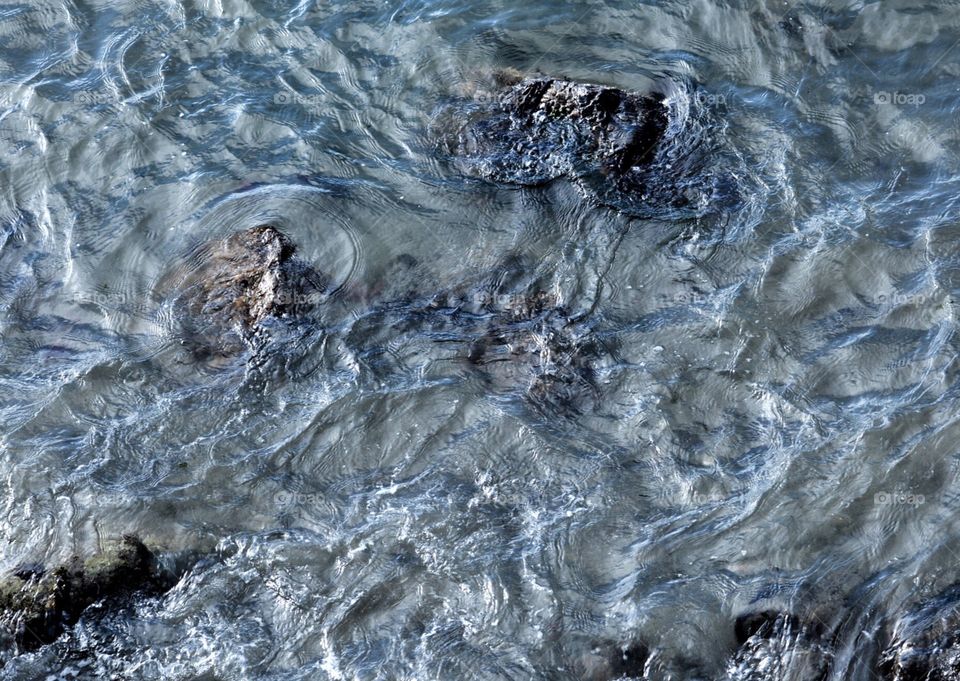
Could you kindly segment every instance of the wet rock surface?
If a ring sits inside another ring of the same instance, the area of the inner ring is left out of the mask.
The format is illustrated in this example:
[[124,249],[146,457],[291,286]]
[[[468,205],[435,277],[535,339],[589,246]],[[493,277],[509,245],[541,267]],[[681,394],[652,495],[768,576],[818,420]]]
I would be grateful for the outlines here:
[[920,604],[897,620],[889,635],[889,641],[881,655],[879,667],[879,678],[889,681],[951,681],[960,679],[960,586],[955,586],[939,596]]
[[540,185],[562,177],[570,179],[596,201],[630,215],[646,216],[675,210],[697,214],[706,208],[707,195],[713,193],[699,173],[708,153],[702,133],[696,125],[684,125],[690,110],[681,115],[672,109],[665,94],[658,92],[636,93],[609,86],[545,77],[522,78],[499,74],[494,77],[495,86],[503,87],[476,110],[463,114],[454,134],[447,135],[444,146],[464,173],[498,183],[531,186]]
[[288,237],[271,225],[260,225],[203,246],[195,253],[196,266],[177,281],[167,281],[163,287],[174,287],[174,307],[183,327],[185,340],[197,358],[206,359],[236,355],[254,345],[267,320],[301,315],[313,307],[324,288],[323,277],[294,255],[297,248]]
[[49,569],[34,565],[20,568],[0,582],[0,622],[12,637],[18,650],[30,651],[53,642],[94,603],[125,598],[137,592],[160,593],[171,586],[170,578],[159,569],[155,556],[138,538],[128,535],[113,543],[101,553],[83,560],[77,556],[65,564]]
[[521,184],[538,184],[566,175],[579,178],[598,173],[614,181],[632,169],[650,160],[666,131],[668,111],[660,94],[643,95],[630,93],[611,87],[544,78],[524,79],[502,94],[497,106],[504,115],[491,117],[474,129],[477,134],[463,139],[463,151],[468,153],[487,150],[501,153],[506,163],[480,166],[490,180]]
[[[738,647],[728,664],[724,679],[731,681],[819,681],[832,678],[876,679],[882,681],[954,681],[960,679],[960,585],[954,585],[940,594],[911,606],[894,606],[887,617],[863,601],[858,605],[834,603],[831,610],[820,611],[829,623],[812,614],[802,616],[777,610],[761,610],[748,612],[738,617],[735,624],[735,635]],[[858,654],[851,656],[847,641],[858,640]]]
[[806,622],[792,614],[774,611],[760,611],[746,613],[738,617],[735,624],[735,633],[739,647],[729,664],[724,678],[729,681],[821,681],[827,677],[832,657],[829,643],[823,641],[823,627],[816,621]]

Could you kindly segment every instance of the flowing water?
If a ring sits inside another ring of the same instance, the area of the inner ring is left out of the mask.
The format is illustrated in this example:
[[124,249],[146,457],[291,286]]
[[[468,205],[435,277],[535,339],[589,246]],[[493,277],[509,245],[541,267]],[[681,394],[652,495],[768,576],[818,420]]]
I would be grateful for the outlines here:
[[[832,679],[869,679],[882,622],[960,579],[957,323],[958,258],[960,2],[598,1],[27,0],[0,5],[0,473],[3,481],[0,571],[91,552],[106,538],[133,531],[159,550],[200,555],[170,592],[79,623],[60,642],[29,654],[4,653],[4,679],[581,679],[596,641],[644,642],[649,679],[753,678],[733,664],[735,617],[753,609],[791,609],[837,630]],[[437,130],[484,103],[489,75],[506,68],[646,92],[670,82],[675,102],[704,111],[717,158],[699,171],[725,175],[737,196],[690,213],[666,210],[636,217],[599,205],[566,179],[526,189],[469,178],[444,155]],[[202,243],[264,222],[279,226],[331,285],[319,312],[294,333],[278,329],[266,360],[206,367],[187,353],[168,286]],[[550,291],[604,348],[592,360],[594,395],[569,410],[531,398],[531,360],[522,358],[491,375],[464,362],[452,335],[480,333],[453,320],[423,322],[411,300],[493,279],[506,297],[536,288]]]

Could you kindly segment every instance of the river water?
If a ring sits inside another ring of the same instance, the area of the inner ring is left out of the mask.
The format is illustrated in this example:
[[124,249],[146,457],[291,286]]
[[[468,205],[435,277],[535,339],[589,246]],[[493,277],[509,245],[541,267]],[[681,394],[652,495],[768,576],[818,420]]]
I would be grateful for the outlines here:
[[[201,555],[169,593],[77,624],[64,640],[33,653],[5,657],[4,679],[581,679],[596,641],[644,642],[650,679],[751,679],[733,666],[735,617],[753,609],[796,610],[839,627],[830,679],[871,678],[871,635],[889,617],[959,580],[957,319],[960,2],[583,2],[478,0],[330,1],[29,0],[0,5],[0,571],[91,552],[106,538],[133,531],[162,552]],[[436,127],[487,96],[476,84],[507,68],[644,91],[668,81],[695,88],[739,198],[690,215],[666,212],[634,218],[590,201],[569,181],[524,189],[467,178],[438,151]],[[165,282],[199,244],[267,221],[278,226],[334,285],[322,319],[278,347],[264,366],[201,367],[185,353]],[[403,307],[380,326],[365,311],[412,288],[428,294],[507,272],[555,292],[603,341],[594,399],[574,410],[551,409],[530,399],[526,364],[483,377],[436,342],[436,329],[403,323]]]

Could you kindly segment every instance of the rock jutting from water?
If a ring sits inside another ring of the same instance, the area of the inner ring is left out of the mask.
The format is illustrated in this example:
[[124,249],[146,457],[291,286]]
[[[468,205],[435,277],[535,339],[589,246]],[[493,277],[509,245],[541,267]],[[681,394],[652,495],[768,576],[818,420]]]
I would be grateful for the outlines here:
[[[960,681],[960,585],[954,585],[934,597],[928,598],[907,609],[895,608],[896,615],[885,619],[877,628],[863,624],[871,619],[870,610],[837,611],[839,628],[826,624],[813,615],[806,618],[774,610],[752,612],[739,616],[735,626],[738,648],[727,666],[725,681],[821,681],[854,672],[878,681]],[[840,641],[851,635],[867,646],[867,651],[852,660],[839,661]]]
[[263,326],[269,319],[296,316],[311,308],[324,289],[323,278],[295,256],[296,247],[288,237],[273,226],[260,225],[207,244],[197,250],[195,267],[183,276],[168,277],[162,286],[175,288],[174,309],[182,324],[185,342],[198,358],[205,359],[237,355],[248,349],[260,336]]
[[[453,115],[454,122],[438,134],[442,144],[464,173],[498,183],[536,186],[564,177],[574,181],[592,198],[623,213],[641,216],[679,210],[699,214],[711,200],[709,173],[701,174],[707,155],[700,125],[684,126],[685,119],[691,115],[689,106],[682,115],[669,105],[667,96],[659,92],[635,93],[610,86],[575,82],[567,79],[496,74],[493,86],[501,88],[478,105]],[[683,95],[688,103],[699,102],[688,93]]]
[[29,651],[53,642],[62,635],[66,628],[74,624],[88,607],[101,600],[121,598],[139,591],[161,591],[169,585],[158,567],[154,555],[138,538],[128,535],[110,545],[102,552],[84,560],[76,556],[68,562],[49,570],[38,567],[22,568],[0,581],[0,622],[13,637],[18,650]]

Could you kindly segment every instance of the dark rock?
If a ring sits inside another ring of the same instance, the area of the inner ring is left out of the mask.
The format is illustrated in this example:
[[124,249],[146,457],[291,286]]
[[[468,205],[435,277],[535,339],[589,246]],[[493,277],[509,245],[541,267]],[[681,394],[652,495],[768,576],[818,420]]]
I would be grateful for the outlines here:
[[625,645],[615,646],[611,652],[610,661],[611,678],[642,677],[648,654],[646,647],[639,643],[633,642]]
[[681,115],[668,104],[668,98],[659,92],[635,93],[604,85],[578,83],[569,80],[539,77],[516,80],[512,78],[499,79],[510,84],[482,105],[470,108],[450,123],[447,116],[441,118],[449,128],[437,134],[464,173],[498,183],[531,186],[540,185],[562,177],[572,180],[596,201],[630,215],[644,216],[669,212],[700,214],[718,191],[710,168],[720,161],[705,142],[705,121],[685,125],[702,110],[701,101],[687,92],[677,96],[688,101]]
[[500,182],[532,185],[543,183],[565,175],[575,179],[599,175],[614,183],[631,169],[646,162],[654,153],[667,128],[668,111],[660,94],[643,95],[625,92],[616,88],[551,79],[525,79],[503,93],[490,114],[464,130],[459,142],[459,152],[468,157],[488,158],[489,162],[477,164],[476,168],[485,178]]
[[12,573],[12,575],[24,581],[34,578],[38,578],[42,577],[45,571],[44,566],[37,564],[19,565]]
[[777,635],[778,631],[787,628],[794,630],[799,630],[799,622],[795,616],[770,610],[755,612],[749,612],[738,616],[735,622],[735,635],[738,644],[742,645],[754,637],[766,639]]
[[262,225],[235,234],[200,248],[196,255],[197,265],[178,281],[172,283],[176,291],[175,309],[182,322],[187,343],[198,357],[205,358],[235,355],[246,350],[257,337],[268,319],[296,316],[312,308],[324,287],[323,278],[295,256],[295,247],[288,237],[272,226]]
[[85,560],[75,557],[69,562],[50,570],[37,569],[26,571],[19,570],[0,582],[0,622],[8,628],[20,650],[29,651],[54,641],[90,606],[99,601],[118,598],[143,590],[161,591],[170,585],[158,568],[153,554],[138,538],[127,535],[103,552]]
[[879,678],[888,681],[960,681],[960,586],[955,586],[944,593],[919,605],[898,620],[892,628],[887,645],[881,655],[879,665]]

